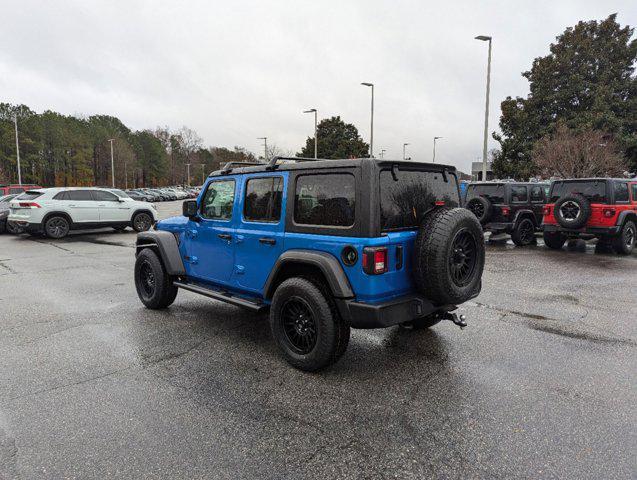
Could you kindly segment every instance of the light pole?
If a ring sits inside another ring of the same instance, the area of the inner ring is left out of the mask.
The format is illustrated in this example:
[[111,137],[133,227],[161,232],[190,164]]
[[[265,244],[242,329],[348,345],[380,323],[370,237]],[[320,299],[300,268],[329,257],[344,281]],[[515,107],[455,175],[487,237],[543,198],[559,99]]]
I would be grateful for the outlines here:
[[404,143],[403,146],[403,160],[406,160],[406,146],[410,145],[410,143]]
[[17,119],[17,114],[14,114],[15,134],[16,148],[17,162],[18,180],[18,184],[22,185],[21,176],[20,153],[19,150],[18,128]]
[[125,178],[125,190],[127,190],[127,163],[125,162],[124,161]]
[[202,180],[201,185],[205,184],[204,183],[204,178],[205,172],[204,174],[205,164],[203,163],[199,165],[202,167]]
[[488,52],[487,77],[486,90],[486,96],[485,117],[484,128],[483,151],[482,181],[486,181],[487,163],[487,152],[488,130],[489,103],[490,85],[491,56],[492,46],[492,37],[481,35],[474,38],[481,41],[489,41]]
[[264,141],[264,159],[267,163],[268,157],[267,159],[268,154],[267,149],[267,137],[258,137],[256,138]]
[[317,151],[317,109],[313,108],[302,112],[305,113],[314,113],[315,126],[314,133],[315,131],[314,146],[314,158],[316,159],[318,158]]
[[187,168],[187,185],[190,186],[190,163],[186,163],[188,164],[185,164]]
[[110,144],[111,160],[112,180],[112,188],[115,188],[115,178],[114,163],[113,144],[114,139],[109,139]]
[[386,151],[386,149],[381,149],[380,153],[380,157],[381,159],[384,158],[384,154]]
[[441,139],[444,137],[438,136],[434,136],[433,141],[433,158],[432,163],[435,163],[436,149],[436,141],[437,139]]
[[371,116],[370,139],[370,158],[373,158],[373,136],[374,114],[374,84],[366,82],[364,82],[360,85],[372,87],[371,88]]

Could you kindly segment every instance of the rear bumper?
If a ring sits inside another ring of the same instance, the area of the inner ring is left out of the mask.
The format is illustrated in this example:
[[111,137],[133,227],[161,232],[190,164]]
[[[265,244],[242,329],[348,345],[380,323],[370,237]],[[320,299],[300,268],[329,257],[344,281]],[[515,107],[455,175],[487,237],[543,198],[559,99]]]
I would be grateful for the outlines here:
[[351,300],[340,300],[338,305],[342,317],[346,318],[353,328],[369,329],[389,327],[437,312],[451,311],[456,309],[456,305],[434,305],[431,301],[420,295],[413,294],[386,302],[373,304],[358,302]]
[[43,225],[40,223],[31,223],[27,221],[22,220],[18,220],[9,217],[8,222],[22,229],[22,231],[30,233],[37,233],[43,231]]
[[543,224],[543,231],[545,232],[558,233],[556,232],[562,233],[573,236],[580,234],[599,235],[617,235],[620,231],[620,226],[600,227],[586,227],[579,229],[568,229],[556,224]]

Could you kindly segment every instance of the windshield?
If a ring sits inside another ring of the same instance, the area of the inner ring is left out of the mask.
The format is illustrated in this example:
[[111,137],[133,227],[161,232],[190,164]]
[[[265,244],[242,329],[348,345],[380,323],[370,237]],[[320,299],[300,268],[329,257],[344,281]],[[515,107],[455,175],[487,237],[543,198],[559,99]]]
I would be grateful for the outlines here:
[[602,180],[588,180],[584,181],[560,182],[554,182],[551,189],[550,202],[554,203],[561,197],[574,194],[579,194],[583,196],[593,203],[607,203],[606,181]]
[[27,191],[15,197],[14,200],[32,200],[41,196],[45,192],[31,191]]
[[443,201],[447,207],[456,207],[459,203],[458,183],[455,173],[447,171],[445,175],[439,171],[428,171],[402,170],[381,170],[380,175],[380,192],[381,226],[382,231],[412,228],[420,225],[425,214],[434,208],[437,201]]
[[505,203],[505,186],[501,184],[499,185],[487,184],[483,185],[475,184],[468,187],[466,200],[477,197],[485,197],[492,203],[497,204],[501,204]]

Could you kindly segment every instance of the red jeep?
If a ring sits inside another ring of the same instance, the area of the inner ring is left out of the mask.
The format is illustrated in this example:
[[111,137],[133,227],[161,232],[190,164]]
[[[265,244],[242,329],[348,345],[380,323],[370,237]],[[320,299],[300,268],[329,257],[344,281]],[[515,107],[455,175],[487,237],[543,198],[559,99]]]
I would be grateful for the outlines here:
[[38,189],[43,187],[35,184],[0,184],[0,197],[11,194],[23,193],[24,191],[32,189]]
[[589,237],[597,237],[599,241],[609,245],[619,254],[629,255],[634,248],[637,236],[637,180],[593,178],[591,179],[555,180],[551,185],[548,201],[543,210],[543,231],[545,245],[553,249],[560,249],[568,238]]

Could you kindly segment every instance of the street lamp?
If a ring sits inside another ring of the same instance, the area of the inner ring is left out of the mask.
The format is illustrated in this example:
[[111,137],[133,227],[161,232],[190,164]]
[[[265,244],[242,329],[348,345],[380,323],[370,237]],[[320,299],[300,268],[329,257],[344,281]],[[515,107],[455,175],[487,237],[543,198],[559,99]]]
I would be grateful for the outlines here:
[[436,149],[436,141],[437,139],[441,139],[444,137],[438,136],[434,136],[433,141],[433,158],[432,163],[435,163]]
[[267,157],[268,156],[267,149],[267,137],[258,137],[256,138],[264,141],[264,159],[267,163]]
[[410,143],[404,143],[403,146],[403,160],[406,160],[406,146],[410,145]]
[[373,158],[373,131],[374,109],[374,84],[367,82],[362,82],[361,85],[371,87],[371,117],[370,140],[370,157]]
[[386,149],[381,149],[380,153],[380,157],[381,159],[384,158],[384,155],[386,151]]
[[314,131],[315,135],[314,144],[314,158],[316,159],[318,158],[317,153],[317,109],[313,108],[302,112],[305,113],[314,113],[315,127]]
[[109,139],[110,144],[111,160],[112,180],[112,188],[115,188],[115,180],[114,163],[113,144],[114,139]]
[[200,165],[202,168],[202,180],[201,185],[205,184],[204,183],[204,175],[205,175],[204,173],[205,163],[201,163]]
[[487,74],[486,93],[485,120],[484,125],[483,154],[482,181],[486,181],[487,163],[487,152],[488,130],[489,103],[490,85],[491,56],[492,46],[492,37],[490,36],[481,35],[474,38],[477,40],[484,41],[489,41],[488,54]]
[[185,164],[187,168],[187,185],[190,186],[190,163],[186,163],[188,164]]
[[17,114],[14,114],[15,134],[16,148],[17,162],[18,184],[20,185],[22,184],[21,177],[21,168],[20,159],[19,144],[18,133]]

